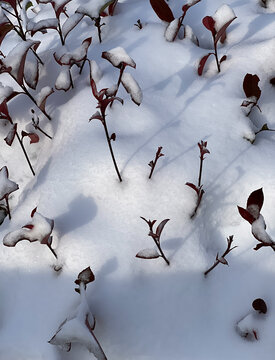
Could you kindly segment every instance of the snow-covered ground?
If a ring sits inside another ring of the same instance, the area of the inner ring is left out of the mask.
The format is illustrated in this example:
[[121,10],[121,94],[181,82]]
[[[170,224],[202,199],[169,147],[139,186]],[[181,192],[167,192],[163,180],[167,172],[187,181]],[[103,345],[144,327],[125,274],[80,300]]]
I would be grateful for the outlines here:
[[[202,77],[197,74],[199,60],[214,48],[211,33],[202,25],[202,18],[212,16],[223,3],[218,0],[203,0],[188,10],[183,23],[192,27],[200,46],[187,39],[166,40],[164,35],[167,24],[159,19],[147,0],[119,0],[113,15],[103,18],[102,43],[98,41],[97,30],[89,18],[85,16],[66,38],[66,47],[71,53],[80,46],[83,40],[92,36],[92,42],[88,50],[88,59],[95,61],[103,73],[96,89],[108,88],[117,82],[120,70],[101,57],[102,52],[121,46],[137,65],[125,68],[139,84],[143,94],[142,104],[138,107],[121,86],[117,94],[125,103],[116,102],[106,110],[109,133],[117,133],[112,145],[123,181],[119,182],[112,162],[101,121],[88,119],[96,112],[97,102],[91,91],[88,62],[80,75],[77,67],[72,68],[74,88],[67,91],[57,90],[48,98],[46,108],[52,119],[48,120],[26,96],[20,95],[9,102],[9,111],[20,130],[30,131],[31,107],[39,114],[41,128],[52,136],[53,141],[39,133],[40,141],[30,145],[26,138],[24,143],[36,173],[33,177],[17,140],[10,147],[4,142],[10,127],[4,121],[1,127],[0,168],[7,166],[10,179],[20,186],[9,196],[12,219],[6,217],[0,228],[2,240],[6,234],[32,222],[31,213],[36,206],[39,214],[54,220],[53,245],[63,269],[58,273],[52,268],[57,262],[47,247],[37,242],[19,241],[15,247],[0,246],[0,360],[82,360],[95,359],[84,346],[73,344],[70,352],[63,351],[48,343],[60,325],[79,306],[80,296],[75,290],[74,281],[82,270],[90,265],[96,280],[87,286],[86,297],[96,321],[94,333],[109,360],[209,360],[274,359],[275,305],[275,253],[269,246],[253,251],[257,241],[251,233],[251,226],[241,218],[237,206],[245,207],[249,193],[262,187],[265,198],[261,213],[266,221],[268,235],[275,240],[275,201],[274,132],[264,131],[254,135],[266,122],[270,129],[275,129],[275,88],[268,82],[275,74],[275,6],[271,0],[269,9],[262,8],[256,0],[226,0],[237,17],[228,28],[226,43],[217,45],[219,56],[228,55],[218,74],[214,56],[208,59]],[[52,55],[62,47],[56,30],[48,30],[47,34],[35,33],[33,40],[42,40],[37,52],[46,65],[40,65],[40,77],[37,89],[54,86],[61,68]],[[269,310],[257,325],[258,340],[243,339],[236,330],[237,323],[252,311],[251,302],[258,297],[264,299]],[[161,235],[162,248],[170,263],[168,267],[162,258],[145,260],[134,257],[141,249],[155,247],[152,238],[148,236],[148,226],[139,216],[159,222],[170,218]],[[242,87],[245,73],[258,74],[261,96],[258,102],[261,112],[255,106],[248,118],[245,107],[239,107],[246,98]],[[198,144],[202,139],[211,153],[205,155],[202,177],[204,194],[196,216],[189,219],[196,205],[196,194],[185,182],[197,183],[200,162]],[[226,257],[230,267],[220,264],[204,278],[204,273],[225,250],[229,235],[234,235],[233,245],[239,246]],[[2,43],[1,50],[6,55],[21,39],[11,31]],[[149,165],[160,145],[165,156],[158,160],[152,179],[148,179]],[[183,2],[168,0],[175,17],[180,17]],[[70,15],[85,1],[73,0],[66,6]],[[7,74],[0,74],[2,85],[18,88]],[[49,3],[46,7],[50,18],[55,17]],[[134,25],[140,19],[142,30]]]

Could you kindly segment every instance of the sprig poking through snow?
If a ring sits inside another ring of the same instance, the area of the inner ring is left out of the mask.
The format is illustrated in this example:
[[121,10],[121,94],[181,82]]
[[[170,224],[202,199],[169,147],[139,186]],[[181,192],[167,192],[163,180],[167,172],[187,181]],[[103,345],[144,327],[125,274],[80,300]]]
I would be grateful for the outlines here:
[[11,193],[19,189],[19,186],[14,182],[10,180],[9,181],[9,177],[8,168],[5,166],[0,169],[0,201],[3,200],[5,200],[6,204],[6,208],[9,219],[11,219],[11,215],[10,211],[9,202],[8,198]]
[[90,310],[86,297],[86,286],[95,279],[94,275],[89,266],[88,268],[79,273],[77,280],[75,282],[80,288],[75,290],[80,294],[80,303],[71,315],[63,321],[57,330],[54,336],[50,339],[49,343],[57,346],[66,351],[70,351],[73,343],[81,344],[83,346],[99,360],[107,360],[103,350],[93,332],[95,327],[95,319]]

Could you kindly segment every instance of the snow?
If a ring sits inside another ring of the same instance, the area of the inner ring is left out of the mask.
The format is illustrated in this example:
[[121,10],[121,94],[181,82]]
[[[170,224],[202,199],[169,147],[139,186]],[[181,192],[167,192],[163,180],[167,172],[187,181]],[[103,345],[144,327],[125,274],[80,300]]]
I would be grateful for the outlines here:
[[124,72],[121,78],[121,81],[127,92],[130,93],[131,97],[132,100],[138,105],[140,105],[142,101],[143,95],[142,97],[142,92],[140,87],[136,81],[132,76],[130,73]]
[[235,14],[231,7],[226,4],[225,4],[218,8],[218,9],[213,16],[213,18],[215,21],[215,28],[217,32],[229,21],[234,19],[236,15]]
[[130,66],[135,68],[136,66],[135,62],[134,61],[126,52],[122,47],[117,47],[103,53],[102,56],[112,63],[112,65],[116,67],[119,67],[121,63],[124,63]]
[[62,33],[64,37],[65,39],[69,33],[82,19],[84,15],[83,14],[75,13],[66,20],[62,26]]
[[87,15],[91,18],[98,18],[99,16],[100,9],[109,1],[107,0],[92,0],[94,1],[90,1],[86,4],[77,8],[76,12],[82,14]]
[[257,220],[254,221],[251,226],[253,235],[259,240],[263,242],[271,244],[272,243],[274,243],[275,244],[265,230],[266,226],[263,216],[260,214]]
[[102,72],[100,68],[96,62],[97,61],[91,60],[89,61],[90,69],[90,75],[91,77],[96,83],[99,82],[102,77]]
[[0,200],[3,200],[4,197],[17,190],[18,189],[18,185],[15,182],[8,179],[8,170],[6,166],[5,166],[0,169]]
[[[98,41],[97,30],[87,16],[68,34],[66,41],[67,51],[72,52],[88,37],[94,38],[88,50],[88,59],[96,62],[103,75],[97,81],[98,91],[118,82],[119,70],[101,57],[102,52],[121,47],[135,61],[136,69],[126,69],[135,78],[143,93],[142,105],[136,106],[121,84],[116,95],[124,100],[123,106],[116,102],[105,110],[109,134],[116,133],[116,140],[111,142],[123,182],[117,179],[101,121],[88,121],[98,109],[90,87],[90,70],[86,63],[81,74],[76,66],[71,68],[75,87],[66,92],[56,91],[47,99],[47,110],[51,115],[51,121],[42,116],[27,96],[19,94],[8,103],[10,113],[20,132],[31,119],[30,109],[34,108],[40,118],[39,126],[54,137],[52,141],[41,134],[39,143],[30,145],[28,140],[24,143],[36,173],[35,178],[29,171],[18,141],[9,146],[3,141],[9,129],[5,121],[0,121],[0,165],[8,167],[11,180],[20,186],[10,197],[12,220],[6,217],[0,228],[2,239],[28,222],[31,210],[37,205],[40,214],[55,221],[53,232],[53,245],[63,265],[58,274],[52,267],[55,260],[49,249],[38,242],[19,241],[15,247],[0,246],[1,275],[0,280],[0,360],[92,360],[93,356],[84,345],[74,343],[68,353],[48,343],[62,322],[73,314],[80,301],[73,282],[81,270],[90,266],[96,279],[87,286],[86,299],[96,321],[94,333],[109,360],[205,360],[274,359],[275,290],[273,286],[275,273],[274,252],[270,246],[252,250],[258,242],[251,233],[251,225],[239,215],[237,205],[244,205],[252,191],[263,187],[265,199],[261,213],[265,220],[268,236],[275,240],[274,132],[266,131],[254,134],[266,122],[270,129],[275,129],[275,89],[268,80],[275,75],[274,14],[260,6],[258,1],[226,1],[238,17],[227,29],[227,42],[218,46],[219,57],[227,55],[218,74],[214,56],[209,57],[203,76],[196,75],[199,59],[213,49],[213,39],[202,23],[203,17],[214,13],[223,4],[217,0],[203,0],[188,10],[183,24],[191,26],[199,40],[199,47],[186,38],[167,43],[164,34],[166,26],[155,14],[148,0],[119,0],[113,16],[103,18],[102,43]],[[39,93],[40,103],[53,87],[62,67],[52,57],[61,47],[57,31],[50,31],[45,34],[38,32],[32,38],[41,42],[38,53],[45,65],[39,65],[40,77],[36,90],[28,89],[36,99]],[[251,342],[236,333],[236,324],[249,312],[253,299],[264,298],[269,310],[258,326],[259,340]],[[169,267],[162,258],[143,260],[135,257],[141,249],[156,246],[148,236],[148,228],[140,216],[159,222],[170,219],[161,239],[162,249],[170,262]],[[245,73],[258,74],[262,93],[259,102],[262,113],[254,106],[248,118],[240,105],[245,97],[242,86]],[[196,193],[184,183],[191,182],[197,185],[200,162],[198,144],[201,140],[206,141],[210,153],[203,162],[202,181],[204,194],[196,216],[189,219],[196,205]],[[227,258],[229,266],[218,265],[205,279],[203,274],[226,249],[226,238],[234,234],[234,245],[238,246]],[[22,41],[12,30],[1,44],[4,55]],[[164,156],[157,163],[153,176],[149,181],[149,163],[161,145]],[[72,0],[67,6],[67,14],[74,14],[76,8],[93,3],[85,0]],[[41,3],[39,19],[52,18],[54,10]],[[175,16],[180,16],[183,2],[168,0]],[[2,84],[20,90],[8,74],[0,74]],[[144,27],[140,30],[134,25],[139,17]],[[66,15],[60,14],[61,26],[66,20]],[[253,145],[244,138],[255,139]]]
[[36,97],[36,101],[39,108],[40,107],[44,99],[50,94],[51,94],[52,90],[53,89],[49,86],[44,86],[46,87],[43,87],[37,95]]
[[26,239],[31,242],[38,241],[42,242],[46,238],[51,234],[53,226],[53,220],[47,218],[40,214],[36,212],[31,221],[26,225],[30,225],[30,228],[24,227],[20,229],[13,231],[9,233],[4,236],[3,243],[5,246],[12,247],[16,245],[18,241]]
[[[257,313],[256,311],[252,311],[249,313],[242,319],[236,324],[236,329],[240,336],[244,337],[248,340],[255,341],[255,340],[260,340],[261,338],[261,332],[264,325],[264,321],[266,317],[266,315]],[[257,339],[255,337],[254,331],[256,334]]]
[[160,257],[160,255],[156,249],[154,248],[148,248],[144,249],[138,252],[136,256],[137,257],[150,259],[151,258],[156,258]]
[[166,40],[170,42],[174,41],[176,33],[178,29],[179,24],[179,20],[180,19],[176,18],[168,25],[165,31],[165,36]]
[[55,18],[52,18],[48,19],[44,19],[37,22],[31,21],[28,22],[27,26],[27,30],[33,32],[31,33],[35,33],[35,32],[50,28],[56,29],[58,26],[58,20]]
[[1,103],[12,94],[14,90],[13,88],[9,86],[4,86],[0,81],[0,103]]
[[58,90],[62,90],[67,91],[71,86],[70,70],[70,66],[68,65],[63,65],[57,78],[55,84],[55,88]]

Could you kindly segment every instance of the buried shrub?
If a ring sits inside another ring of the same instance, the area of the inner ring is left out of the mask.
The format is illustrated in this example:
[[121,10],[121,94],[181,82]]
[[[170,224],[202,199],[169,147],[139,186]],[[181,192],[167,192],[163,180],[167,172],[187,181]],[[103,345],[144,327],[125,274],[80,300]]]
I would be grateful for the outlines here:
[[144,259],[155,259],[161,257],[164,259],[168,266],[170,264],[169,260],[166,257],[161,247],[160,239],[163,229],[166,224],[170,219],[166,219],[160,222],[160,223],[157,227],[155,232],[153,229],[153,227],[156,222],[156,220],[150,221],[152,220],[147,220],[143,217],[141,217],[147,224],[149,228],[149,231],[148,236],[152,237],[157,247],[157,249],[153,248],[147,248],[140,251],[136,254],[136,257]]
[[70,351],[73,343],[80,344],[83,346],[99,360],[107,360],[106,356],[96,337],[93,332],[96,324],[95,319],[89,308],[86,296],[86,285],[95,280],[95,277],[89,266],[87,268],[80,272],[75,282],[80,287],[75,289],[80,295],[80,300],[79,304],[69,317],[68,317],[61,323],[53,337],[49,341],[50,344],[55,345],[66,351]]
[[167,27],[164,35],[167,41],[172,42],[176,39],[182,26],[184,29],[184,37],[187,37],[197,44],[198,44],[198,40],[194,35],[191,27],[187,25],[183,27],[183,21],[187,12],[190,8],[202,0],[194,0],[188,1],[188,3],[182,6],[182,14],[179,18],[175,18],[172,11],[167,3],[163,0],[150,0],[150,3],[153,9],[159,18],[164,21],[169,23]]
[[233,240],[233,235],[232,235],[227,238],[227,247],[225,251],[224,252],[221,257],[219,257],[219,253],[217,253],[215,262],[214,263],[209,269],[204,272],[205,277],[206,277],[208,273],[212,271],[218,264],[229,265],[225,257],[234,249],[238,246],[231,247]]
[[226,32],[227,28],[232,22],[236,17],[233,10],[227,5],[222,5],[216,12],[213,16],[207,16],[203,18],[202,22],[206,29],[210,31],[212,35],[214,51],[209,53],[201,58],[198,68],[198,75],[201,76],[203,72],[206,63],[209,58],[212,54],[215,58],[218,72],[220,72],[220,63],[226,60],[226,54],[219,59],[217,47],[219,42],[224,43],[226,39]]
[[123,100],[121,98],[113,96],[108,96],[108,88],[101,89],[98,93],[97,89],[96,84],[92,76],[92,68],[90,62],[90,83],[93,95],[96,99],[98,103],[97,108],[100,110],[93,114],[89,121],[97,119],[101,122],[104,128],[105,134],[109,149],[112,159],[119,181],[122,182],[122,178],[119,171],[114,154],[112,147],[112,141],[115,141],[116,135],[114,132],[110,137],[109,133],[106,120],[106,110],[109,105],[116,100],[123,104]]
[[185,184],[190,187],[196,192],[197,196],[197,203],[195,208],[191,216],[192,219],[196,214],[198,208],[201,202],[203,194],[204,194],[203,186],[201,182],[202,177],[203,161],[205,160],[204,155],[211,152],[207,149],[207,144],[206,140],[204,143],[201,139],[201,142],[199,143],[198,144],[200,151],[200,164],[198,180],[198,184],[196,185],[192,183],[188,182]]
[[165,154],[161,153],[162,147],[158,147],[158,151],[157,149],[155,156],[155,159],[150,161],[148,164],[149,167],[151,167],[151,170],[149,175],[149,179],[151,179],[152,176],[157,162],[160,157],[165,156],[163,155]]
[[251,224],[251,230],[252,234],[259,243],[255,246],[254,250],[258,250],[262,247],[271,247],[275,252],[275,243],[267,233],[266,230],[266,226],[264,218],[260,212],[263,205],[264,199],[264,195],[261,187],[260,189],[253,191],[249,196],[247,202],[246,209],[242,208],[243,207],[238,206],[238,210],[241,216],[247,221]]
[[57,255],[55,251],[52,247],[52,239],[53,241],[52,233],[54,225],[54,220],[45,217],[36,211],[38,209],[36,208],[32,210],[31,215],[32,220],[20,229],[11,232],[5,235],[3,240],[3,244],[8,247],[15,247],[18,242],[24,240],[28,240],[29,242],[33,242],[38,241],[42,244],[47,245],[51,252],[57,260]]

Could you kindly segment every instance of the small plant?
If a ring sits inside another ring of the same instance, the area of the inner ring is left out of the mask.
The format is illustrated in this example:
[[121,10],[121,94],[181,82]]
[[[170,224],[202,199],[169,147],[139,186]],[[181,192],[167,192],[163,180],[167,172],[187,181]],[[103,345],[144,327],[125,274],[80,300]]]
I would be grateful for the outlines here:
[[203,72],[205,64],[210,56],[214,55],[216,62],[218,72],[220,72],[220,63],[226,60],[226,54],[219,59],[217,50],[218,42],[224,43],[226,39],[226,32],[227,28],[232,22],[236,17],[232,9],[227,5],[222,5],[216,12],[213,17],[209,16],[204,17],[202,21],[203,25],[212,33],[213,44],[214,48],[214,52],[211,52],[201,58],[198,68],[198,75],[201,76]]
[[265,302],[262,298],[257,298],[252,302],[252,306],[253,310],[249,311],[249,313],[236,323],[236,330],[240,336],[246,339],[247,340],[252,341],[259,340],[259,329],[267,311],[267,306]]
[[40,132],[47,137],[52,140],[52,137],[48,134],[39,126],[39,122],[40,122],[39,118],[36,114],[34,109],[31,109],[32,117],[32,125],[34,128],[36,130]]
[[0,105],[0,119],[7,120],[10,124],[11,126],[9,132],[4,140],[5,140],[6,144],[10,146],[12,145],[15,138],[16,137],[19,143],[25,157],[32,173],[35,177],[35,173],[27,153],[24,145],[23,140],[25,137],[29,137],[30,141],[30,144],[39,142],[39,138],[37,134],[33,133],[28,133],[24,131],[21,131],[21,138],[17,130],[18,124],[13,122],[13,121],[9,113],[6,101],[3,101]]
[[259,189],[254,191],[249,195],[247,202],[246,209],[242,208],[243,207],[238,206],[238,210],[241,216],[247,221],[251,224],[251,228],[252,234],[259,242],[253,250],[258,250],[262,247],[271,247],[275,252],[275,243],[266,232],[266,226],[264,218],[260,213],[264,200],[264,196],[262,188]]
[[[1,204],[1,208],[3,211],[3,206],[5,210],[9,217],[9,219],[11,219],[11,215],[9,203],[9,195],[13,192],[19,189],[19,186],[14,182],[9,179],[9,177],[8,168],[5,166],[0,169],[0,201],[5,200],[5,205]],[[2,222],[1,223],[3,222],[4,218],[1,217]]]
[[199,142],[198,144],[200,151],[200,164],[198,182],[197,187],[195,184],[188,182],[185,184],[190,187],[196,192],[197,196],[197,203],[195,208],[191,216],[192,219],[196,214],[198,208],[201,202],[202,197],[204,193],[203,186],[201,182],[202,177],[203,161],[205,160],[204,155],[211,152],[207,149],[207,144],[206,140],[205,142],[201,140],[200,144]]
[[36,211],[38,209],[36,208],[32,210],[31,215],[32,220],[20,229],[11,232],[5,235],[3,240],[3,244],[8,247],[15,247],[18,242],[24,240],[28,240],[29,242],[33,242],[38,241],[42,244],[47,245],[47,246],[56,259],[58,259],[57,255],[55,251],[52,247],[52,239],[53,241],[52,233],[54,225],[54,220],[45,217]]
[[208,270],[204,272],[204,276],[206,277],[208,273],[212,271],[218,264],[229,265],[225,257],[234,249],[238,246],[231,247],[233,240],[233,235],[232,235],[227,238],[227,248],[224,252],[221,257],[219,257],[219,253],[217,253],[215,262],[214,263]]
[[165,156],[163,155],[165,154],[161,153],[162,147],[158,147],[158,149],[155,155],[155,159],[150,161],[148,164],[149,167],[151,167],[151,170],[149,175],[149,179],[151,179],[152,176],[157,162],[160,157]]
[[149,231],[148,236],[152,237],[158,249],[152,248],[143,249],[136,254],[136,257],[144,259],[155,259],[161,257],[164,259],[168,266],[170,264],[169,260],[166,257],[161,247],[160,240],[161,234],[165,225],[171,219],[166,219],[160,222],[160,223],[157,227],[155,232],[153,228],[153,227],[157,220],[147,220],[143,217],[141,217],[147,224],[149,227]]
[[116,85],[115,85],[110,89],[108,89],[108,96],[116,96],[121,82],[125,89],[130,95],[132,100],[135,104],[140,105],[142,101],[142,92],[139,85],[130,73],[124,72],[127,65],[133,68],[136,68],[136,64],[132,58],[127,54],[123,48],[119,47],[109,50],[111,51],[106,51],[102,53],[102,58],[108,60],[112,65],[120,70],[119,77]]
[[249,116],[253,108],[257,107],[261,113],[261,110],[258,104],[258,101],[261,95],[261,90],[258,85],[259,81],[260,81],[259,77],[255,74],[254,75],[247,73],[244,78],[243,83],[243,89],[247,99],[243,101],[241,105],[242,107],[246,107],[248,110],[247,116]]
[[122,182],[122,178],[119,171],[113,151],[111,142],[116,140],[116,135],[114,132],[110,137],[109,133],[106,120],[106,110],[109,104],[110,105],[114,100],[120,101],[123,105],[123,101],[121,98],[112,96],[108,98],[108,89],[103,89],[98,92],[97,89],[96,84],[93,78],[92,77],[92,70],[91,68],[90,75],[90,83],[92,90],[93,95],[96,99],[98,103],[97,107],[101,111],[98,111],[94,114],[92,116],[89,120],[90,121],[95,119],[100,120],[104,128],[106,138],[110,152],[116,172],[120,182]]
[[[179,18],[175,18],[172,11],[167,3],[163,0],[150,0],[150,3],[153,9],[159,18],[164,21],[170,23],[167,27],[164,35],[167,41],[172,42],[176,39],[180,30],[183,25],[183,21],[187,12],[190,8],[202,0],[194,0],[188,1],[188,3],[182,6],[182,14]],[[188,33],[192,32],[192,29],[189,27]],[[190,38],[192,39],[193,32]],[[185,38],[187,34],[185,31]],[[197,38],[196,40],[195,42],[197,42]]]
[[140,19],[139,19],[136,21],[138,22],[133,25],[137,26],[140,31],[143,27],[143,26]]
[[73,343],[80,344],[83,346],[99,360],[107,360],[106,356],[96,337],[93,332],[96,324],[95,319],[90,310],[86,296],[86,288],[89,283],[95,281],[95,277],[89,266],[87,268],[80,272],[75,282],[80,287],[75,289],[80,295],[80,303],[70,316],[61,323],[54,336],[50,339],[49,343],[57,346],[66,351],[70,351]]

